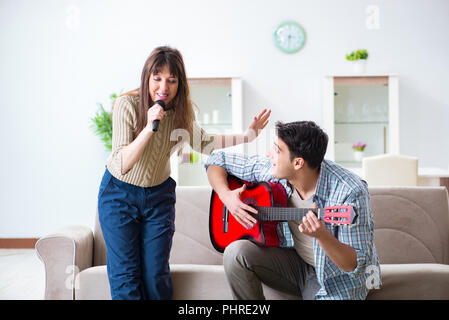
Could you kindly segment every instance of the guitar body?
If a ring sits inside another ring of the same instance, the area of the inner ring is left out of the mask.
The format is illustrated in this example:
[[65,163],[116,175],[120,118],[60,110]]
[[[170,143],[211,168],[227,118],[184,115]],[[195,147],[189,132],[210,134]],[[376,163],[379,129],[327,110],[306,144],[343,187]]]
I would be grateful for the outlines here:
[[[215,191],[212,191],[210,206],[210,211],[209,228],[211,241],[215,249],[220,252],[224,252],[225,248],[234,241],[242,239],[247,239],[255,243],[260,246],[273,246],[275,247],[279,245],[279,239],[276,230],[277,226],[280,221],[258,221],[251,229],[247,229],[236,220],[230,212],[229,213]],[[242,202],[252,206],[267,207],[287,207],[287,195],[283,186],[279,183],[264,182],[250,183],[228,175],[228,185],[231,190],[239,188],[245,183],[247,186],[246,190],[242,193],[240,198]]]
[[234,241],[242,239],[247,239],[255,243],[260,246],[273,247],[279,246],[279,240],[277,232],[277,226],[281,221],[302,220],[311,210],[318,218],[326,223],[342,226],[350,226],[356,222],[357,214],[353,208],[353,204],[343,204],[328,206],[321,208],[315,206],[310,208],[287,208],[287,194],[282,184],[278,183],[265,182],[251,183],[245,182],[232,176],[228,176],[228,185],[231,190],[239,188],[244,184],[247,186],[245,191],[241,193],[240,200],[245,203],[256,208],[258,212],[254,216],[258,222],[251,229],[247,229],[237,221],[224,205],[216,193],[212,191],[210,206],[209,228],[211,241],[216,250],[220,252],[224,252],[225,248]]

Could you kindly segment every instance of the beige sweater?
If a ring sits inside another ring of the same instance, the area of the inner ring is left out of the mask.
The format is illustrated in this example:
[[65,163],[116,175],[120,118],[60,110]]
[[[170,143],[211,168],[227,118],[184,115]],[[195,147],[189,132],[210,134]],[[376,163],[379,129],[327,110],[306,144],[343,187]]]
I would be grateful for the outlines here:
[[137,123],[137,112],[139,97],[137,96],[124,95],[117,98],[114,103],[112,115],[113,121],[112,148],[112,152],[107,161],[107,168],[114,177],[127,183],[142,187],[147,187],[159,185],[169,177],[171,172],[170,167],[170,156],[180,147],[185,143],[189,143],[192,148],[198,152],[209,154],[213,151],[213,143],[215,135],[208,135],[195,121],[193,127],[193,133],[182,130],[175,130],[173,121],[175,112],[173,109],[167,110],[167,116],[160,122],[158,131],[154,132],[148,142],[140,158],[133,167],[133,168],[123,175],[121,173],[121,152],[123,148],[132,142],[135,138],[134,134]]

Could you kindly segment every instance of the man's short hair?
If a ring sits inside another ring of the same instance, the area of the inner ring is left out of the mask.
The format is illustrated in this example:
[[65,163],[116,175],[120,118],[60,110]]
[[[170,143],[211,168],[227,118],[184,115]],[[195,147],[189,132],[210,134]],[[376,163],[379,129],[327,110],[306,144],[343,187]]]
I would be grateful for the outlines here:
[[320,167],[327,149],[328,141],[328,135],[317,125],[312,121],[300,121],[285,123],[278,121],[276,124],[276,131],[277,135],[289,148],[291,160],[297,157],[303,158],[307,163],[310,168],[315,169]]

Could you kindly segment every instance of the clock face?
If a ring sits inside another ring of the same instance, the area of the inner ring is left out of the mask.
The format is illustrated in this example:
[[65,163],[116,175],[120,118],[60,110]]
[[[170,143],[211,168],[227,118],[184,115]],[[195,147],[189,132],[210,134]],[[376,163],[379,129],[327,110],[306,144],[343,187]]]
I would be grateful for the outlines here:
[[289,21],[283,23],[278,26],[274,33],[274,42],[277,47],[284,52],[288,53],[292,53],[296,52],[304,46],[305,42],[305,38],[306,40],[304,29],[296,22]]

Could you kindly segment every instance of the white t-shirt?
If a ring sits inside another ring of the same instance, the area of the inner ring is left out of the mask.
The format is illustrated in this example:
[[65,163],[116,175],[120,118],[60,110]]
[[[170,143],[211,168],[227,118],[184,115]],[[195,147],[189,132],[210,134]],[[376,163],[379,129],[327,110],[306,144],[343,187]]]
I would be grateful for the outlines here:
[[[310,265],[315,266],[313,244],[313,238],[309,236],[304,234],[299,230],[299,225],[303,222],[300,220],[296,221],[290,220],[288,224],[292,234],[294,242],[294,248],[304,261]],[[288,207],[305,208],[312,208],[313,204],[312,197],[308,199],[304,200],[300,197],[296,189],[293,187],[293,192],[288,201]]]

